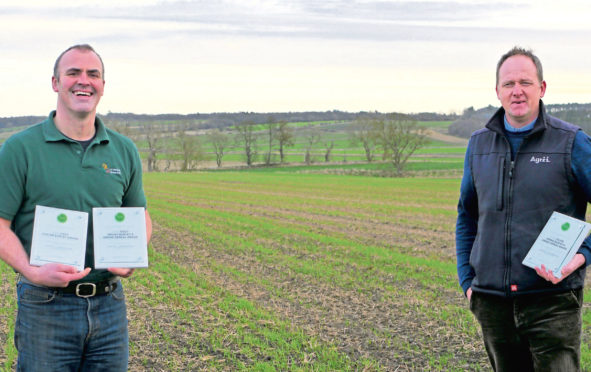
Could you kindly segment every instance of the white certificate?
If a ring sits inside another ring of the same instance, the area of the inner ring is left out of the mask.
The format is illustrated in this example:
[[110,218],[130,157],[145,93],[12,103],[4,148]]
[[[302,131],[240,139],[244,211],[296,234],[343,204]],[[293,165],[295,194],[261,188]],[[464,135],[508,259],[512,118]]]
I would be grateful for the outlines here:
[[524,265],[532,268],[539,267],[544,264],[546,268],[552,272],[557,278],[561,278],[561,271],[564,266],[570,262],[591,230],[591,224],[585,222],[557,212],[553,213],[534,243],[523,262]]
[[146,231],[145,212],[144,208],[93,208],[94,250],[95,268],[103,269],[112,267],[125,268],[135,268],[148,267],[147,240]]
[[35,211],[30,260],[30,265],[40,266],[47,263],[60,263],[70,265],[75,267],[80,271],[84,269],[87,238],[88,220],[88,213],[48,207],[37,205]]

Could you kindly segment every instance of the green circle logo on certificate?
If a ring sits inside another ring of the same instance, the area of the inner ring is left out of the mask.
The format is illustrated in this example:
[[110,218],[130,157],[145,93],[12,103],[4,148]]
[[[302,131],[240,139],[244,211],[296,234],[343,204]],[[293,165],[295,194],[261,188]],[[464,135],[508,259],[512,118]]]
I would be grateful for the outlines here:
[[117,213],[115,216],[115,220],[118,222],[123,222],[125,219],[125,215],[122,213]]
[[66,215],[62,213],[57,216],[57,221],[61,223],[65,223],[67,221],[67,217]]

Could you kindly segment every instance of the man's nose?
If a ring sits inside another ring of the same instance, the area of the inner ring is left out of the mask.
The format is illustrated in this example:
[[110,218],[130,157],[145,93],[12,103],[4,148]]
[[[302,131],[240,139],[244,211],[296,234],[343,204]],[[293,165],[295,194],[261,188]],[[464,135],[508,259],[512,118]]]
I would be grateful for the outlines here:
[[90,80],[87,74],[86,73],[82,73],[78,75],[78,78],[77,83],[79,84],[88,85]]
[[522,94],[523,93],[523,89],[522,88],[519,84],[515,84],[512,90],[512,95],[518,96]]

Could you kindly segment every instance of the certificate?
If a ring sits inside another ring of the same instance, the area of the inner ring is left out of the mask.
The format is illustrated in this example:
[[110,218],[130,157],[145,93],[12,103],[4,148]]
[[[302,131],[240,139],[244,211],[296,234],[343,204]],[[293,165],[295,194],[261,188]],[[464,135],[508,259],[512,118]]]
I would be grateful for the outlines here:
[[585,222],[557,212],[553,213],[534,243],[523,262],[524,265],[532,268],[539,267],[544,264],[546,268],[552,272],[557,278],[561,278],[561,271],[564,266],[570,262],[591,230],[591,224]]
[[75,267],[80,271],[84,269],[87,238],[88,220],[88,213],[48,207],[37,205],[35,211],[31,249],[30,260],[30,265],[40,266],[47,263],[60,263],[70,265]]
[[146,231],[145,212],[144,208],[93,208],[94,250],[95,268],[102,269],[114,267],[123,268],[135,268],[148,267],[147,240]]

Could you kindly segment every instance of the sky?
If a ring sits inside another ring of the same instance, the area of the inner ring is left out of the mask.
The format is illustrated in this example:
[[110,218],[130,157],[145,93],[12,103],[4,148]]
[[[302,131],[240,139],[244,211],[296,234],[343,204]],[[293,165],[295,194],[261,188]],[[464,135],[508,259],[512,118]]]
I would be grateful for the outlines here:
[[547,84],[545,103],[591,103],[591,2],[580,0],[517,0],[511,1],[415,0],[219,0],[120,0],[54,1],[3,0],[0,4],[0,116],[46,115],[55,107],[57,98],[51,87],[52,68],[56,58],[68,46],[88,42],[99,52],[105,64],[105,93],[98,107],[99,113],[126,112],[141,114],[234,112],[341,111],[420,112],[461,113],[466,107],[499,106],[495,91],[495,68],[499,57],[515,45],[531,48],[541,59]]

